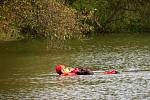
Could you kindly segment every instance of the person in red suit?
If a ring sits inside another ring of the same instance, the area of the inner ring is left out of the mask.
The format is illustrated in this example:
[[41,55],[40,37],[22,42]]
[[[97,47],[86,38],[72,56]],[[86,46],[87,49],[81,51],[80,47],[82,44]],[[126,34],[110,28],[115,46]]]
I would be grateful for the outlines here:
[[[94,74],[90,69],[76,68],[65,67],[65,65],[59,65],[55,67],[56,72],[61,76],[68,76],[81,75],[93,75]],[[115,70],[111,70],[113,71],[108,71],[102,73],[104,74],[116,74],[119,72]]]

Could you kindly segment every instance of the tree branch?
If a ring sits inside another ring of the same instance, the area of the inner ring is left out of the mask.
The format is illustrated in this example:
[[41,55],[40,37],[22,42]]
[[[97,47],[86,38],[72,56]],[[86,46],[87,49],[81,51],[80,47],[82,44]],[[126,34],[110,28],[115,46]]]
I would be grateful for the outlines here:
[[117,21],[123,19],[123,16],[122,18],[114,19],[107,21],[107,25],[109,23],[115,22],[113,21]]
[[119,8],[127,11],[138,11],[134,9],[133,9],[121,8]]

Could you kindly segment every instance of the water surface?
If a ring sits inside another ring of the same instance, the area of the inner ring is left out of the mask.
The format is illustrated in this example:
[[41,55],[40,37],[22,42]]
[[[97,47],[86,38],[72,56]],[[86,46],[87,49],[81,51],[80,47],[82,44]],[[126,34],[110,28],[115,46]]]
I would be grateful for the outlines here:
[[[115,35],[113,34],[97,37],[95,37],[78,40],[70,40],[63,42],[54,41],[56,42],[39,41],[35,40],[31,41],[7,42],[1,42],[0,45],[0,99],[5,100],[10,100],[14,99],[21,100],[32,99],[39,100],[44,99],[49,100],[70,99],[74,100],[83,99],[100,100],[98,99],[107,100],[142,100],[146,100],[150,99],[150,41],[150,34],[136,34],[132,35],[128,34],[119,34]],[[84,76],[64,77],[60,78],[56,77],[57,75],[54,71],[54,67],[58,64],[65,64],[69,66],[76,67],[87,67],[96,70],[94,75]],[[117,69],[121,73],[116,75],[104,75],[100,73],[106,70],[110,70],[113,69]],[[108,66],[112,64],[118,65],[116,67]]]

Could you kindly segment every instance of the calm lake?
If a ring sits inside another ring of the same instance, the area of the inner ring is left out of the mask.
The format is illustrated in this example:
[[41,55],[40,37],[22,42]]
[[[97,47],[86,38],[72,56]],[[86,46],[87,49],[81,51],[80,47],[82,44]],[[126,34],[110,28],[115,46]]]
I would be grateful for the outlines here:
[[[32,100],[69,100],[150,100],[150,34],[110,34],[106,35],[78,40],[69,40],[64,42],[52,41],[54,42],[32,40],[34,41],[26,41],[0,42],[0,100]],[[94,70],[94,75],[79,76],[65,77],[57,77],[57,74],[55,72],[55,66],[60,64],[64,64],[68,66],[75,67],[87,67]],[[101,74],[101,72],[112,69],[116,69],[121,73],[114,75],[105,75]],[[112,64],[117,66],[109,66]]]

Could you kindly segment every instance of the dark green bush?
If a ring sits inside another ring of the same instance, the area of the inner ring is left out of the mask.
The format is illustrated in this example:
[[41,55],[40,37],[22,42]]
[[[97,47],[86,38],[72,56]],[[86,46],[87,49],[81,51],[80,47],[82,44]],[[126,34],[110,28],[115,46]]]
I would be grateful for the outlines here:
[[[94,33],[100,33],[119,32],[142,32],[149,31],[150,29],[149,24],[150,26],[150,2],[147,0],[76,0],[70,5],[74,8],[81,12],[85,16],[84,21],[86,23],[94,27],[93,29]],[[89,16],[90,14],[90,17],[86,17]],[[85,13],[86,11],[86,15]],[[83,20],[82,21],[83,23]]]
[[0,27],[1,31],[0,33],[9,34],[13,35],[11,36],[17,36],[13,34],[18,34],[18,36],[25,38],[31,38],[29,37],[38,38],[46,38],[55,39],[53,38],[59,39],[63,39],[81,36],[83,31],[86,31],[86,28],[80,23],[77,14],[76,16],[77,11],[66,6],[53,0],[9,0],[11,1],[7,1],[2,4],[1,5],[1,11],[2,13]]

